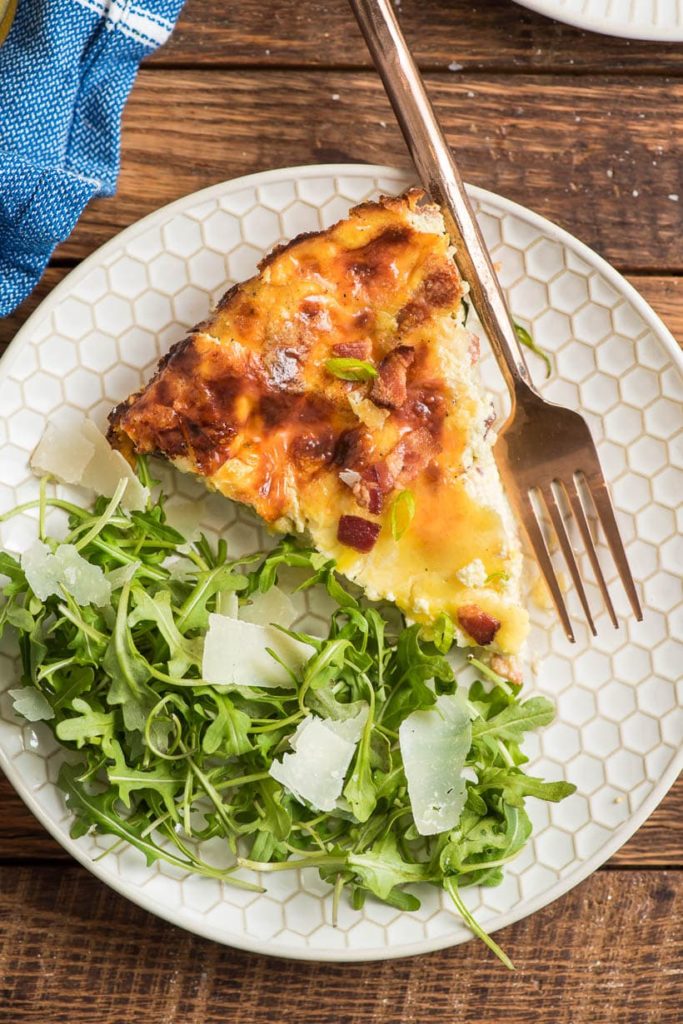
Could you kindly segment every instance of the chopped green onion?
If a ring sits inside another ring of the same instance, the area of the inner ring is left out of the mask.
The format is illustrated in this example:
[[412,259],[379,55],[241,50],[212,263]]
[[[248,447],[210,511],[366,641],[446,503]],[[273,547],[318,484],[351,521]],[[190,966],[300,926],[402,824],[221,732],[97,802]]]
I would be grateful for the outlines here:
[[454,623],[450,616],[445,613],[441,613],[433,624],[432,631],[432,641],[441,654],[447,654],[453,644],[454,634]]
[[328,359],[325,364],[327,370],[335,376],[343,380],[350,381],[364,381],[373,379],[377,377],[378,373],[377,369],[369,362],[355,358],[347,357],[341,357]]
[[392,536],[395,541],[399,541],[404,535],[410,526],[415,514],[416,508],[415,497],[411,490],[407,489],[398,493],[391,504],[390,513],[390,523]]
[[507,582],[510,578],[509,574],[504,571],[500,570],[492,573],[488,575],[485,581],[485,585],[500,581],[501,582]]

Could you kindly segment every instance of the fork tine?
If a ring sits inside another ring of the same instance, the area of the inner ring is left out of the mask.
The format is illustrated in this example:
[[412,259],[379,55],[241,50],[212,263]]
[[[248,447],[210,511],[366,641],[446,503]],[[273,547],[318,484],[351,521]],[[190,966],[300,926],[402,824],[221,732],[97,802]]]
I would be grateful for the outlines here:
[[575,643],[574,633],[564,600],[552,563],[545,540],[529,495],[524,499],[520,500],[519,505],[525,529],[539,565],[549,588],[552,599],[569,641]]
[[573,477],[570,484],[564,481],[558,481],[561,485],[568,500],[580,530],[585,548],[596,580],[600,590],[614,628],[619,628],[618,622],[612,601],[597,554],[584,508]]
[[642,621],[643,615],[635,584],[632,576],[616,519],[610,495],[602,473],[599,470],[590,474],[582,473],[589,491],[622,582],[637,621]]
[[597,633],[581,576],[570,540],[567,532],[562,514],[551,486],[539,489],[550,517],[551,522],[556,534],[565,560],[592,633],[595,637]]

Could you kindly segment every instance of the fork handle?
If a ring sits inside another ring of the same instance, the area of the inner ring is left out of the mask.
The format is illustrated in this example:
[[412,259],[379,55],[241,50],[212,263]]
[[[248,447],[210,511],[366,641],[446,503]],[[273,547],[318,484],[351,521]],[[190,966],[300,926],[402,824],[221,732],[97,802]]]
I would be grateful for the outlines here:
[[422,78],[414,62],[392,8],[391,0],[349,0],[393,108],[422,183],[431,196],[442,208],[447,229],[456,249],[455,260],[462,277],[469,283],[472,302],[492,346],[513,398],[518,391],[534,390],[507,306],[487,249],[456,164],[426,92]]

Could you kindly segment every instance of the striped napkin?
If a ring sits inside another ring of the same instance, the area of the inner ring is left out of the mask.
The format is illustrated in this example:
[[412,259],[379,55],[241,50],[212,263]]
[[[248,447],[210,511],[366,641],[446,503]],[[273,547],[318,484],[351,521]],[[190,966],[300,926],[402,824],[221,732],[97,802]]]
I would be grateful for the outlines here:
[[121,113],[141,60],[168,39],[184,0],[34,0],[21,0],[8,38],[0,49],[0,317],[8,314],[27,296],[39,279],[55,246],[69,236],[87,202],[93,197],[114,194],[119,167]]

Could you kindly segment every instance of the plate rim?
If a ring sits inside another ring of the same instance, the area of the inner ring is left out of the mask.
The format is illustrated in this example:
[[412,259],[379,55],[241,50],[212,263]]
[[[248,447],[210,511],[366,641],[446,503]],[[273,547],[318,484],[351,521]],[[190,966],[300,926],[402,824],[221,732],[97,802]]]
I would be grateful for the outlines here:
[[598,34],[621,38],[654,42],[674,43],[683,41],[683,24],[669,31],[662,27],[636,24],[632,27],[615,25],[611,19],[595,15],[569,14],[547,7],[556,0],[516,0],[517,3],[548,18],[580,29]]
[[[37,800],[0,746],[0,766],[20,798],[48,832],[67,852],[100,881],[141,908],[174,925],[227,946],[249,952],[311,962],[367,962],[410,957],[451,947],[471,940],[467,936],[451,938],[446,936],[366,950],[344,948],[319,951],[296,947],[283,948],[276,940],[257,940],[239,933],[227,939],[218,927],[199,916],[195,917],[184,910],[170,909],[142,889],[106,872],[104,865],[92,860],[69,835],[63,833]],[[121,231],[89,255],[50,292],[21,327],[0,359],[0,383],[10,372],[26,338],[30,337],[33,326],[61,301],[61,297],[113,251],[120,248],[152,226],[155,222],[183,212],[187,205],[210,201],[224,195],[228,186],[231,191],[260,186],[284,177],[290,180],[312,177],[355,177],[395,178],[402,184],[411,174],[411,169],[360,163],[331,163],[277,168],[245,175],[212,185],[162,206]],[[480,187],[468,185],[468,192],[479,202],[490,205],[524,220],[564,246],[568,246],[609,281],[635,308],[662,343],[679,371],[683,374],[683,355],[670,331],[638,291],[605,259],[566,230],[527,207]],[[530,916],[562,896],[588,877],[630,839],[660,803],[683,768],[683,749],[679,749],[641,806],[596,853],[546,891],[529,900],[525,900],[495,920],[489,931],[497,931]]]

